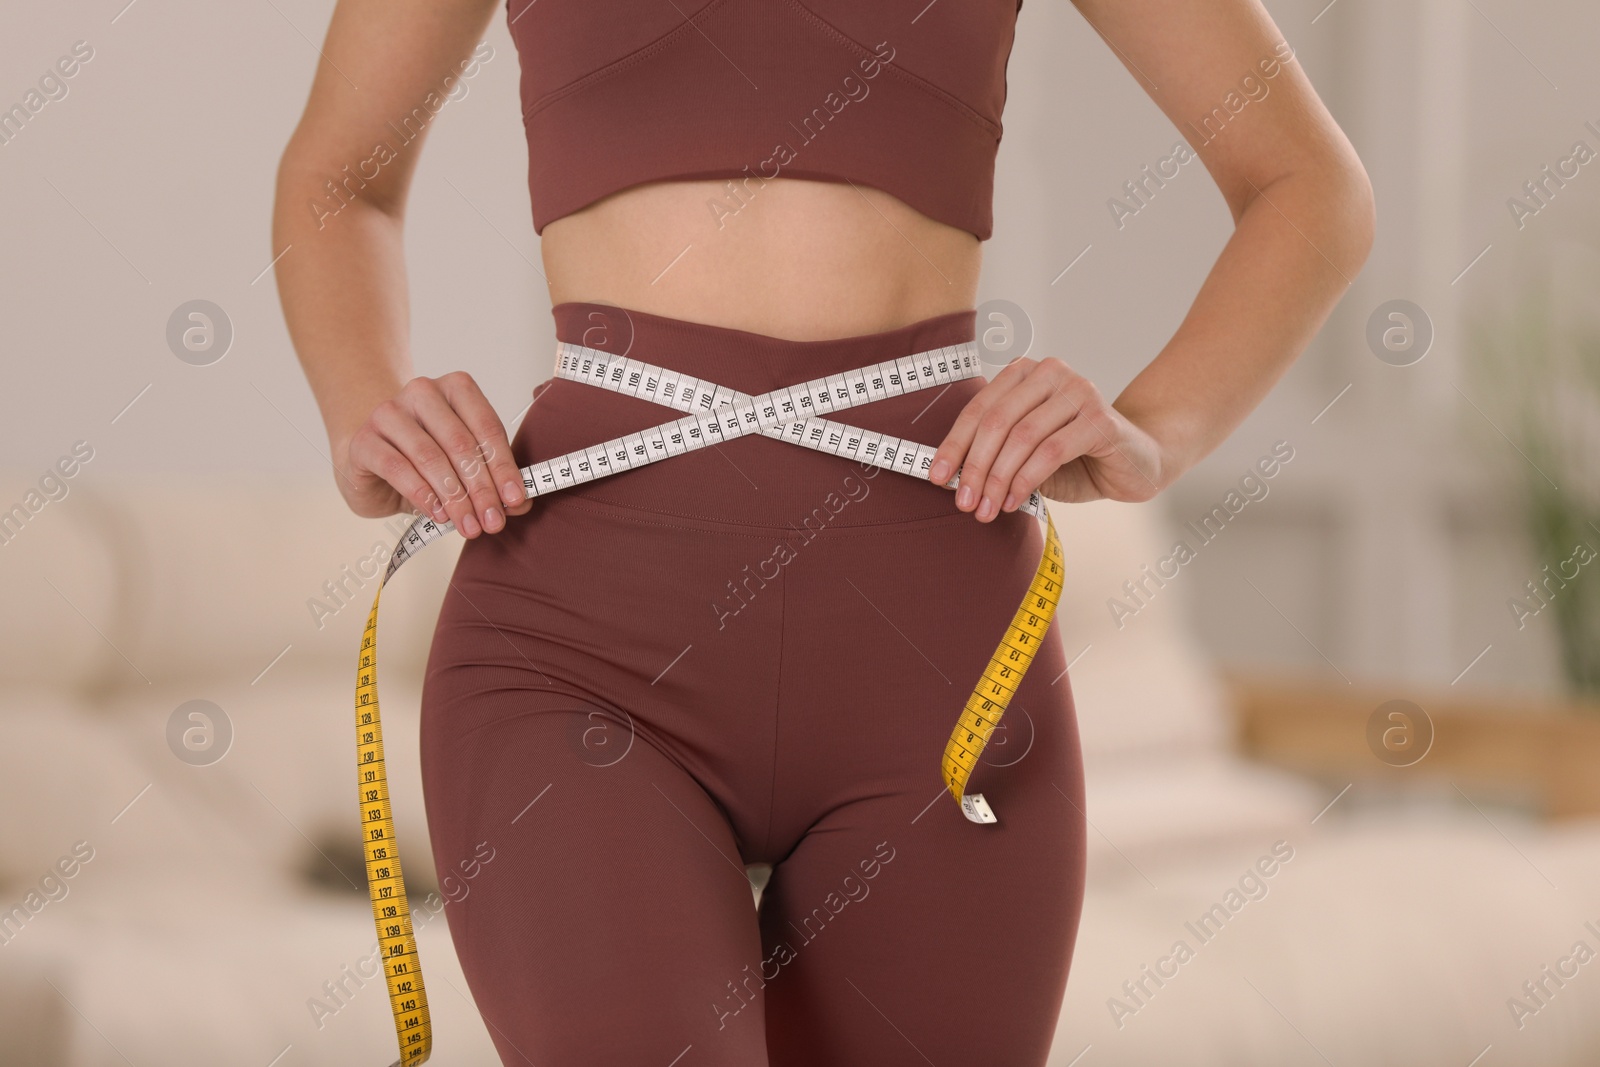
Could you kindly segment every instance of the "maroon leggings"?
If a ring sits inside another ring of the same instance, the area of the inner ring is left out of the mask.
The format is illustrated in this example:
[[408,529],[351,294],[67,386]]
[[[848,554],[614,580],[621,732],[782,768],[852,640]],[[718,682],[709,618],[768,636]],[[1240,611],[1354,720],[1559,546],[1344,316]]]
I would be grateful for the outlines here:
[[[751,435],[538,498],[529,513],[465,545],[438,620],[423,693],[421,760],[434,862],[465,892],[446,907],[451,938],[503,1063],[541,1067],[927,1067],[1040,1067],[1053,1041],[1081,909],[1085,859],[1082,771],[1076,721],[1060,638],[1052,629],[971,779],[999,816],[997,825],[971,824],[941,782],[941,755],[962,708],[1030,582],[1044,541],[1039,521],[1018,511],[984,524],[955,508],[952,493],[923,480]],[[751,394],[974,338],[974,312],[952,313],[879,334],[803,343],[582,302],[555,306],[558,339],[629,355]],[[519,466],[663,423],[678,412],[590,385],[554,378],[539,392],[512,445]],[[835,419],[937,445],[983,377],[861,405]],[[765,863],[773,869],[757,911],[745,867]]]

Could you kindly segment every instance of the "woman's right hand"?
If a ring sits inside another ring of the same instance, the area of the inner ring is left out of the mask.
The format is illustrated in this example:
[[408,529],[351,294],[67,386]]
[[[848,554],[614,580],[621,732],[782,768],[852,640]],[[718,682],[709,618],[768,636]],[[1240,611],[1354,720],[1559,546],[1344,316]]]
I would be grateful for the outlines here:
[[504,529],[506,515],[521,515],[532,508],[501,421],[469,373],[455,370],[438,378],[414,377],[394,396],[378,404],[360,427],[333,448],[339,487],[351,509],[363,517],[382,517],[405,509],[406,502],[438,522],[451,521],[467,539]]

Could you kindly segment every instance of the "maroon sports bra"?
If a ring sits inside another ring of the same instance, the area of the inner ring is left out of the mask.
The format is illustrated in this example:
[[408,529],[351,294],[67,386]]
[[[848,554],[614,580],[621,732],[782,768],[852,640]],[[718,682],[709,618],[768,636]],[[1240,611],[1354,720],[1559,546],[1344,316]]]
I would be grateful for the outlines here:
[[708,211],[722,226],[759,192],[760,178],[786,177],[862,184],[888,192],[924,214],[987,240],[991,236],[993,175],[1006,93],[1006,72],[1020,0],[564,0],[507,0],[507,19],[520,57],[523,118],[530,152],[529,181],[535,230],[625,187],[657,180],[730,179],[721,196],[708,201]]

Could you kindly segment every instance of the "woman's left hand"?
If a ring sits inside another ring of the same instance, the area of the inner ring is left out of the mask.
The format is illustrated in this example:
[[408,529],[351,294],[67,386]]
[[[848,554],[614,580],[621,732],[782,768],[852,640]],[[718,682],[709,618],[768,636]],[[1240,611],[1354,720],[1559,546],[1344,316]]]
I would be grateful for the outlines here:
[[955,505],[987,523],[1002,511],[1013,511],[1037,488],[1049,499],[1073,503],[1105,498],[1127,501],[1148,501],[1163,487],[1161,447],[1154,438],[1105,401],[1094,384],[1054,357],[1041,360],[1024,357],[1014,360],[965,405],[935,456],[929,480],[942,487],[960,469]]

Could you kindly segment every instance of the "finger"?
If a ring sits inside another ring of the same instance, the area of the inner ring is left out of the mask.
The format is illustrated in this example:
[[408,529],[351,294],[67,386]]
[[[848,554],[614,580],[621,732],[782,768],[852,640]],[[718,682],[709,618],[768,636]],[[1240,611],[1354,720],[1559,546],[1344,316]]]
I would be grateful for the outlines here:
[[371,472],[379,477],[422,514],[428,515],[437,522],[447,521],[448,515],[433,488],[406,457],[388,441],[376,433],[358,433],[350,442],[350,458],[353,465]]
[[[489,532],[496,532],[505,525],[498,491],[494,485],[478,441],[444,391],[442,380],[419,379],[412,383],[411,399],[418,422],[443,451],[450,463],[475,524]],[[462,379],[467,375],[457,372]]]
[[1067,383],[1072,372],[1056,359],[1033,363],[1032,370],[1016,387],[1009,391],[980,419],[978,431],[969,450],[961,472],[961,486],[957,491],[957,508],[973,511],[980,521],[989,521],[999,513],[1004,493],[987,494],[990,469],[1016,424],[1031,411],[1042,404]]
[[427,380],[415,389],[413,400],[415,413],[422,427],[448,457],[466,500],[466,507],[483,530],[496,532],[504,527],[504,518],[498,490],[494,486],[474,435],[447,398],[437,382]]
[[1006,491],[1005,510],[1014,510],[1035,490],[1060,469],[1097,449],[1104,449],[1106,438],[1101,427],[1096,425],[1093,418],[1081,417],[1066,424],[1040,441],[1013,476]]
[[929,473],[930,481],[944,487],[961,467],[985,413],[1004,395],[1027,375],[1027,360],[1018,359],[1011,362],[971,398],[958,414],[944,440],[936,451]]
[[393,513],[397,505],[405,502],[403,495],[380,474],[369,468],[366,461],[370,458],[367,438],[373,436],[369,427],[361,426],[342,446],[338,446],[337,458],[333,463],[339,489],[354,512],[363,517],[381,517]]
[[[991,466],[982,487],[982,498],[978,510],[980,520],[991,518],[1002,511],[1012,511],[1054,468],[1045,472],[1035,483],[1018,493],[1019,473],[1058,431],[1076,422],[1089,423],[1100,397],[1092,384],[1083,379],[1078,385],[1052,394],[1016,422]],[[1052,443],[1036,466],[1043,462],[1057,447]],[[1056,461],[1057,466],[1074,456],[1068,455]]]
[[456,372],[438,380],[444,394],[476,440],[480,455],[487,466],[488,477],[506,511],[515,514],[528,510],[531,506],[503,424],[475,381],[467,374]]
[[472,539],[482,531],[473,511],[473,502],[456,475],[453,464],[435,439],[419,422],[413,410],[397,402],[391,407],[382,404],[374,413],[373,423],[385,439],[405,456],[429,484],[451,521],[464,536]]

